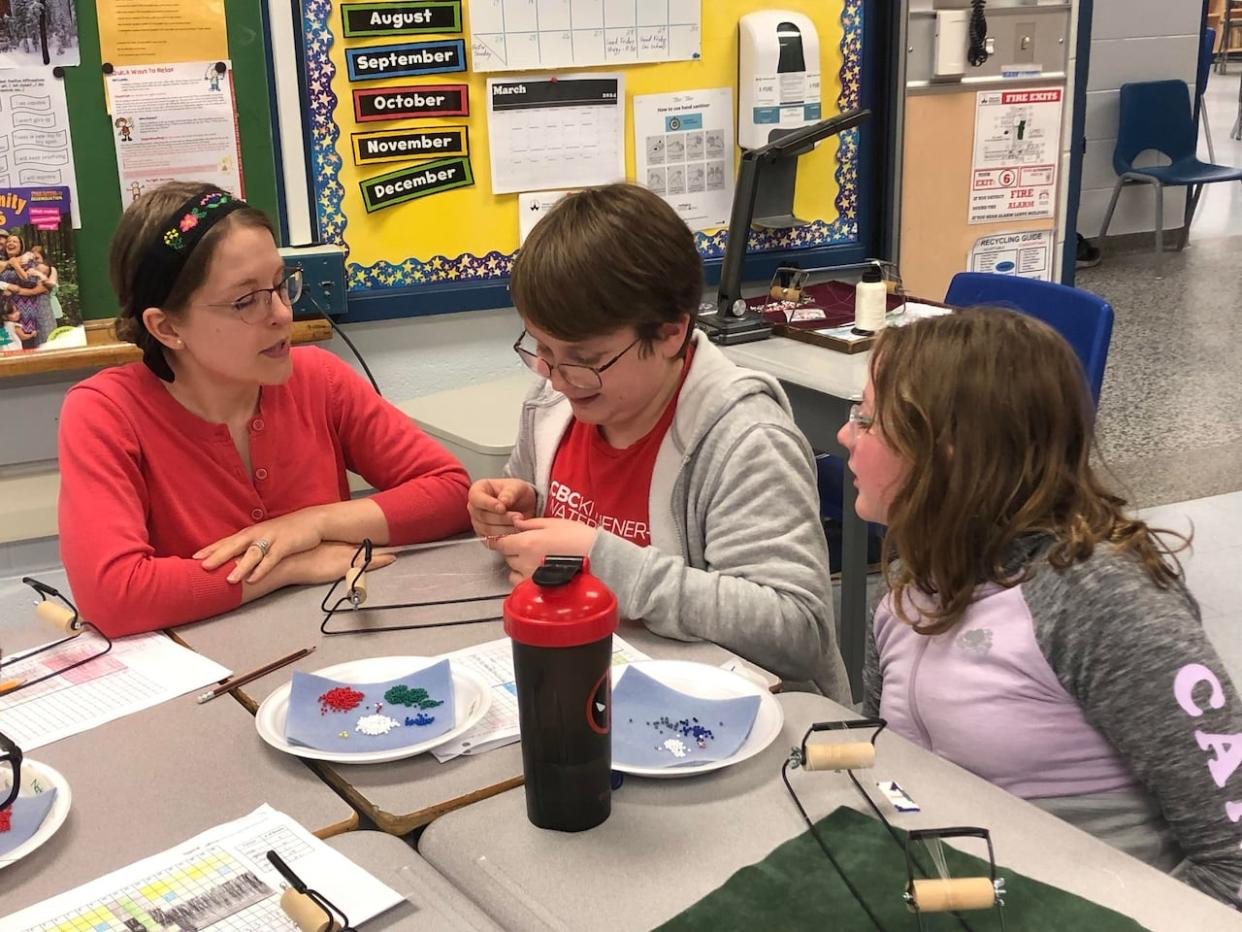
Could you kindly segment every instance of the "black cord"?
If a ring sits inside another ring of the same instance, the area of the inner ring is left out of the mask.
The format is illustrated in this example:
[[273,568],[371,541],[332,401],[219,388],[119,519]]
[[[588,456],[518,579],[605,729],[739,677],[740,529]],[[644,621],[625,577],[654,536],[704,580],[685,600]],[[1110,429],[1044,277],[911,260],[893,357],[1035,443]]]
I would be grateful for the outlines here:
[[790,795],[816,841],[841,878],[851,894],[864,910],[871,921],[880,932],[885,932],[885,928],[868,906],[857,889],[849,879],[840,865],[831,852],[803,807],[787,776],[791,760],[787,759],[782,767],[781,776]]
[[355,345],[335,321],[319,304],[310,290],[305,290],[305,296],[315,310],[330,326],[337,335],[346,343],[361,366],[377,394],[382,397],[382,393],[374,376],[362,355]]
[[988,60],[989,54],[986,48],[987,28],[987,23],[984,11],[986,6],[986,0],[971,0],[971,14],[969,24],[969,36],[970,42],[967,59],[973,67],[980,67]]
[[383,397],[382,393],[375,378],[361,353],[337,323],[328,314],[323,312],[316,303],[316,310],[320,311],[321,316],[329,323],[331,327],[346,343],[357,359],[378,395]]

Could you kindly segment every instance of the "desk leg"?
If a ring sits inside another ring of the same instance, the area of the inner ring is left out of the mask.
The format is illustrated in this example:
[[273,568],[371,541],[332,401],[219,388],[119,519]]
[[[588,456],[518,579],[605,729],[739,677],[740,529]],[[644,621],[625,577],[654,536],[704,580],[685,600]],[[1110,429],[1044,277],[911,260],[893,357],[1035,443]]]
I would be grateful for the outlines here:
[[[856,495],[852,474],[847,468],[844,472],[843,493],[843,532],[841,580],[841,610],[839,620],[839,643],[855,702],[860,701],[862,693],[862,672],[865,656],[867,613],[867,526],[855,511]],[[814,450],[845,457],[849,454],[837,441],[836,432],[847,421],[853,401],[821,393],[783,380],[782,385],[790,400],[795,420]]]
[[867,524],[856,512],[857,491],[853,483],[853,476],[848,467],[844,470],[843,489],[843,548],[841,574],[841,612],[840,643],[854,701],[859,702],[862,697],[862,672],[865,659],[867,612]]

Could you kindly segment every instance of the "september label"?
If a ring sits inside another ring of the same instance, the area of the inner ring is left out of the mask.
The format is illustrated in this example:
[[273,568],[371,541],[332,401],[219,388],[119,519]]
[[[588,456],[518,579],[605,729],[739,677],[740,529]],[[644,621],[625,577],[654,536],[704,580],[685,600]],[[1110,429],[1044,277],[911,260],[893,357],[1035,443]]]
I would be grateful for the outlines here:
[[393,161],[464,155],[468,154],[468,130],[465,125],[424,128],[373,131],[351,134],[355,165],[364,165]]
[[427,34],[432,33],[462,33],[461,0],[424,0],[424,2],[342,3],[341,8],[344,37],[354,37]]
[[373,212],[426,196],[474,184],[469,158],[451,158],[422,163],[415,166],[402,168],[362,182],[360,188],[367,212]]
[[387,121],[409,118],[468,115],[468,86],[463,84],[450,85],[421,85],[372,89],[363,89],[352,91],[356,122]]
[[354,82],[466,71],[464,40],[458,39],[347,49],[345,53],[349,81]]

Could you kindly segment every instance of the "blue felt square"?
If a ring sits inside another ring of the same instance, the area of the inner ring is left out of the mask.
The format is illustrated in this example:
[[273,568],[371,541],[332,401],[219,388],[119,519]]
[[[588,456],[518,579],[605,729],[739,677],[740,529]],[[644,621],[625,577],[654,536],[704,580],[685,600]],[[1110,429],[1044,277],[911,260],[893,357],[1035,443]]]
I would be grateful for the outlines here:
[[614,764],[649,768],[690,767],[730,757],[741,747],[753,726],[760,702],[759,695],[718,700],[704,699],[685,694],[663,684],[645,673],[638,667],[630,666],[622,676],[612,695],[612,755]]
[[44,821],[54,802],[57,792],[54,787],[40,794],[34,795],[21,795],[13,802],[10,820],[10,831],[0,833],[0,855],[7,854],[26,842],[36,833]]
[[[444,660],[409,675],[378,684],[348,683],[296,671],[293,676],[284,736],[292,744],[328,751],[361,752],[392,750],[424,742],[450,731],[456,722],[450,661]],[[346,689],[362,694],[352,708],[342,711],[320,699],[334,689]]]

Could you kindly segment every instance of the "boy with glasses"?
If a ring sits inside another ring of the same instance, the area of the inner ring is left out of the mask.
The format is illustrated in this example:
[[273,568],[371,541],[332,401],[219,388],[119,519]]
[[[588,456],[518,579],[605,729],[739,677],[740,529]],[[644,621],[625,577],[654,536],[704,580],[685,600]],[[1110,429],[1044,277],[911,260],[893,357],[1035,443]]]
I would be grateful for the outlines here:
[[669,638],[713,641],[791,682],[806,684],[845,702],[849,692],[833,624],[827,548],[819,522],[813,453],[794,425],[786,396],[771,376],[738,368],[692,327],[703,288],[701,262],[692,233],[664,201],[640,186],[612,185],[569,195],[535,227],[514,264],[510,288],[525,329],[513,348],[528,367],[543,378],[524,402],[518,439],[503,478],[479,480],[470,489],[469,504],[474,529],[508,560],[513,582],[530,575],[548,554],[582,554],[618,598],[622,614]]

